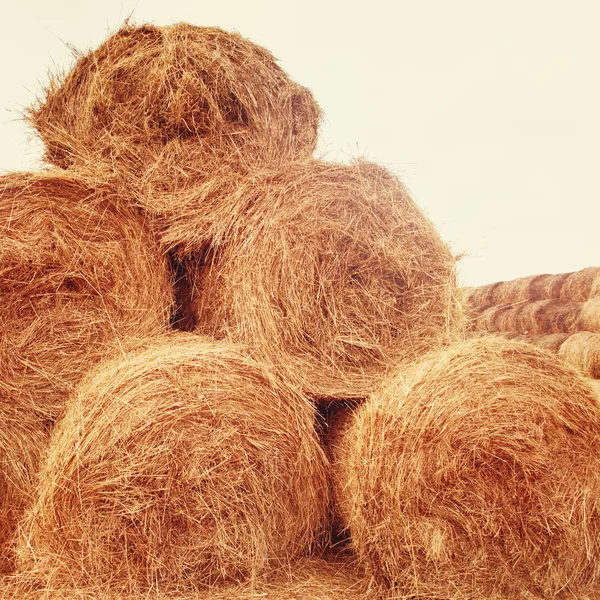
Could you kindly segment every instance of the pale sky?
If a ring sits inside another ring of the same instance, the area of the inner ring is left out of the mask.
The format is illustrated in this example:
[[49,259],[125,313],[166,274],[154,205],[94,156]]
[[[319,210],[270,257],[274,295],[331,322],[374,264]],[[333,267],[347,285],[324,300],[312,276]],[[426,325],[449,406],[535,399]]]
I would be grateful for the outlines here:
[[424,0],[318,1],[224,0],[211,2],[174,0],[106,0],[102,2],[25,0],[3,6],[0,42],[3,70],[0,98],[0,170],[32,170],[40,167],[41,146],[29,134],[18,113],[39,95],[49,71],[68,67],[72,61],[69,44],[83,51],[95,47],[130,14],[137,23],[169,24],[181,21],[234,30],[269,49],[292,78],[311,89],[325,113],[319,153],[334,161],[362,155],[386,166],[398,174],[455,252],[467,254],[460,266],[461,284],[475,285],[537,273],[569,271],[600,264],[600,40],[600,3],[596,0]]

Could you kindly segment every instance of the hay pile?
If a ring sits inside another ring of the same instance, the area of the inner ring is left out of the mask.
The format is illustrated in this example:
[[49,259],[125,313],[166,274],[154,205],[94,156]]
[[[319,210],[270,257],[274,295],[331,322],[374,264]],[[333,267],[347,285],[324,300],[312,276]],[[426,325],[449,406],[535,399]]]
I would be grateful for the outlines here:
[[92,190],[73,174],[68,175],[56,171],[39,174],[12,174],[0,178],[0,410],[2,424],[0,438],[0,569],[10,569],[12,564],[12,538],[19,515],[30,501],[40,455],[44,451],[52,424],[60,414],[69,394],[93,365],[133,336],[148,336],[164,330],[168,324],[173,291],[166,264],[149,230],[137,214],[119,205],[109,192]]
[[587,382],[548,354],[524,344],[490,338],[464,342],[437,353],[395,379],[358,409],[335,441],[336,500],[361,561],[377,579],[394,589],[395,597],[460,598],[582,598],[600,585],[600,412]]
[[29,120],[46,145],[46,160],[62,168],[78,167],[89,168],[97,177],[107,177],[120,184],[176,191],[190,177],[203,179],[224,165],[246,168],[276,164],[282,160],[304,159],[311,155],[316,146],[320,111],[309,91],[290,80],[270,52],[237,34],[210,27],[199,27],[181,23],[165,27],[125,25],[95,50],[79,58],[72,71],[53,79],[40,102],[28,112]]
[[248,357],[244,349],[181,333],[148,341],[148,347],[102,366],[82,384],[57,428],[41,475],[37,501],[24,520],[18,553],[21,568],[40,579],[50,588],[108,584],[113,590],[129,592],[168,588],[198,588],[226,580],[241,581],[290,564],[290,560],[307,552],[319,542],[327,501],[326,462],[314,429],[314,408],[290,386],[274,378],[267,369]]
[[249,180],[240,195],[245,200],[244,216],[232,225],[228,240],[192,259],[192,277],[186,286],[192,297],[188,305],[194,313],[187,319],[200,333],[220,338],[228,337],[257,349],[268,361],[283,369],[287,378],[298,380],[303,389],[313,397],[347,398],[367,395],[392,365],[411,360],[449,340],[461,322],[455,299],[455,260],[427,218],[418,209],[401,183],[383,168],[362,161],[348,166],[317,161],[291,164],[261,180]]

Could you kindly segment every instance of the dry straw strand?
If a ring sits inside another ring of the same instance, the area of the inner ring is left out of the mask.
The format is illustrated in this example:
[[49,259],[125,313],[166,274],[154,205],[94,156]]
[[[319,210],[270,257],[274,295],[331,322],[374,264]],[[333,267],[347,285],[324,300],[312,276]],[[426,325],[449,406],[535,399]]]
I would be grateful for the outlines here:
[[404,372],[360,407],[335,444],[335,497],[360,559],[377,580],[396,590],[394,597],[454,599],[497,598],[581,598],[597,591],[600,580],[600,518],[598,500],[600,480],[600,411],[587,381],[550,354],[528,345],[492,337],[458,343]]
[[214,582],[251,580],[275,568],[288,567],[292,559],[310,551],[319,541],[327,504],[326,461],[314,429],[315,410],[307,400],[247,355],[244,349],[181,332],[147,342],[148,347],[99,367],[81,386],[55,432],[42,470],[38,498],[22,524],[18,552],[20,567],[49,588],[87,586],[90,582],[126,592],[175,588],[200,588]]
[[370,163],[358,162],[349,166],[316,161],[290,164],[261,180],[250,179],[241,193],[246,205],[222,244],[205,251],[196,267],[196,326],[199,333],[246,343],[300,384],[313,397],[349,398],[367,394],[394,363],[411,360],[446,340],[458,329],[461,321],[456,298],[454,257],[398,180],[386,170]]

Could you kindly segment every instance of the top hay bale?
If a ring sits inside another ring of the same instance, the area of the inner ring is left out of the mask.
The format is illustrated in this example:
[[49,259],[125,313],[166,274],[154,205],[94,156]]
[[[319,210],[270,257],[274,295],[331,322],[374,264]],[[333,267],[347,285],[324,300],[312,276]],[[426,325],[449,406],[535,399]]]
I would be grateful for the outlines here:
[[77,166],[91,168],[94,173],[118,179],[151,180],[153,186],[175,188],[192,173],[202,175],[226,163],[240,168],[293,159],[304,159],[312,154],[316,145],[320,111],[309,91],[291,81],[268,51],[238,35],[215,28],[180,24],[165,27],[125,25],[95,50],[80,58],[70,72],[51,81],[43,99],[28,112],[28,118],[46,145],[46,160],[62,168]]

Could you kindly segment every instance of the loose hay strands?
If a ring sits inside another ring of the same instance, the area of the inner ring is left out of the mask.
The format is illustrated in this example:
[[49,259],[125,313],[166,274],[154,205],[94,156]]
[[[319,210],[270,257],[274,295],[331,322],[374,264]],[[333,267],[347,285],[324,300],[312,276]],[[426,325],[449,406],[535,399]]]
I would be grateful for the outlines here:
[[26,407],[47,418],[56,418],[70,392],[92,365],[123,339],[133,336],[145,337],[167,329],[172,301],[172,287],[167,264],[152,236],[139,215],[120,205],[109,190],[92,190],[74,174],[55,171],[38,174],[12,174],[0,178],[0,362],[0,400],[10,406]]
[[600,576],[600,411],[587,381],[554,357],[531,346],[490,337],[460,343],[435,354],[391,382],[357,410],[335,445],[336,501],[351,534],[352,542],[361,560],[378,581],[396,590],[394,597],[454,599],[539,598],[584,598],[588,592],[597,593]]
[[13,570],[13,542],[17,523],[25,509],[30,503],[41,454],[46,446],[49,434],[48,429],[30,412],[11,405],[0,398],[0,565],[0,573]]
[[393,363],[411,360],[448,339],[461,321],[455,294],[455,260],[427,218],[422,214],[400,182],[383,168],[362,161],[349,166],[315,162],[290,164],[265,179],[247,181],[244,215],[233,224],[227,241],[202,255],[203,264],[197,270],[197,332],[221,338],[228,337],[251,346],[302,386],[313,397],[347,398],[361,396],[370,391]]
[[600,333],[584,332],[579,332],[570,336],[561,345],[557,354],[572,366],[591,378],[600,379]]
[[375,591],[370,588],[363,574],[351,560],[338,558],[325,560],[314,558],[292,564],[289,574],[280,574],[249,584],[231,584],[206,590],[187,592],[152,592],[134,595],[119,593],[103,588],[97,590],[92,587],[76,589],[37,589],[18,579],[7,579],[4,583],[0,582],[0,597],[4,600],[21,600],[25,597],[29,600],[369,600],[379,598]]
[[597,293],[600,280],[600,267],[590,267],[579,271],[554,275],[546,274],[529,276],[507,281],[502,281],[479,287],[465,289],[464,300],[473,310],[482,310],[492,306],[544,300],[561,300],[571,302],[584,302]]
[[207,175],[225,163],[242,168],[310,157],[316,146],[320,111],[309,91],[290,80],[270,52],[237,34],[210,27],[199,27],[180,23],[165,27],[125,25],[95,50],[79,58],[71,72],[53,79],[38,105],[29,110],[28,117],[46,145],[46,160],[64,169],[73,166],[88,167],[97,175],[126,181],[127,185],[136,186],[143,180],[151,187],[176,191],[190,176]]
[[0,568],[9,568],[12,563],[12,535],[20,513],[29,502],[39,458],[44,450],[52,423],[60,413],[69,393],[89,369],[107,353],[117,349],[125,336],[147,336],[167,328],[172,292],[166,264],[155,242],[138,215],[117,205],[110,194],[92,190],[74,176],[48,171],[41,174],[14,174],[0,177],[0,413],[2,424],[0,435]]
[[309,551],[320,539],[327,504],[326,461],[314,429],[314,409],[308,401],[258,363],[247,357],[241,348],[181,333],[150,341],[148,348],[102,366],[82,384],[55,432],[40,479],[39,494],[22,525],[18,554],[21,567],[48,588],[96,584],[127,592],[176,588],[197,588],[220,581],[253,579],[268,570],[289,566],[291,559]]

